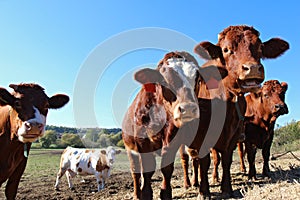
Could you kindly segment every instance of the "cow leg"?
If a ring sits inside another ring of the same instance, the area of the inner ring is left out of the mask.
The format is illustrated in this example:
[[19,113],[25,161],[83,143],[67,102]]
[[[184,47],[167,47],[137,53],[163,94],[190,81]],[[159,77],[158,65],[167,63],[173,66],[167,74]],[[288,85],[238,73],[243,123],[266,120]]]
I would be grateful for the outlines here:
[[66,174],[67,179],[68,183],[70,189],[73,190],[74,188],[73,184],[71,180],[71,178],[75,177],[76,174],[70,170],[67,170],[65,174]]
[[205,199],[210,199],[209,183],[208,178],[208,172],[211,160],[210,159],[210,154],[207,154],[207,155],[199,160],[200,166],[200,178],[201,178],[199,190],[200,193],[198,198]]
[[212,179],[213,183],[215,183],[219,182],[219,178],[218,167],[220,163],[220,159],[221,159],[219,154],[216,149],[212,148],[211,150],[213,161],[213,166],[214,164],[212,175]]
[[134,199],[140,199],[141,189],[140,190],[141,173],[140,160],[140,156],[136,154],[133,154],[130,150],[128,151],[127,152],[130,163],[131,172],[133,180],[134,190]]
[[222,152],[221,155],[222,164],[223,172],[221,184],[221,187],[222,195],[224,198],[231,197],[233,192],[231,182],[231,178],[230,169],[232,162],[233,151],[227,150],[229,151]]
[[9,178],[6,185],[5,192],[6,198],[7,200],[11,200],[15,199],[17,192],[18,186],[22,175],[26,167],[27,161],[27,159],[23,159],[19,165],[13,173]]
[[66,172],[66,168],[60,168],[58,173],[57,176],[55,185],[55,189],[58,190],[59,190],[59,185],[62,177],[65,173]]
[[163,180],[161,188],[160,197],[163,200],[168,200],[172,199],[172,195],[171,180],[172,174],[174,170],[174,163],[172,163],[166,166],[161,168],[161,171],[163,175]]
[[240,171],[244,173],[246,173],[246,169],[244,160],[245,154],[244,156],[245,151],[244,153],[244,148],[243,148],[244,146],[242,142],[238,142],[237,145],[238,153],[240,161]]
[[191,185],[188,173],[189,163],[189,158],[188,154],[185,153],[184,148],[185,148],[184,145],[181,145],[180,150],[181,164],[183,169],[184,185],[184,186],[187,190],[187,188],[191,187]]
[[152,200],[153,198],[153,193],[151,185],[151,179],[155,171],[156,167],[156,163],[154,155],[151,153],[145,153],[141,155],[141,159],[143,176],[143,182],[141,192],[141,199],[144,200]]
[[273,134],[272,133],[270,137],[263,146],[262,151],[263,161],[264,159],[263,168],[263,176],[270,177],[269,159],[270,157],[270,150],[272,143],[273,138]]
[[248,179],[250,180],[254,178],[255,179],[256,179],[256,175],[255,160],[256,151],[256,147],[251,144],[247,142],[245,144],[247,156],[248,161],[249,165],[249,170]]
[[172,191],[171,182],[172,174],[174,170],[174,162],[176,154],[180,146],[175,143],[174,142],[175,145],[171,147],[169,146],[170,147],[165,146],[162,151],[163,152],[161,162],[161,171],[163,175],[163,179],[161,187],[160,198],[163,200],[168,200],[172,199]]
[[199,176],[200,160],[200,158],[198,157],[194,157],[196,158],[192,158],[192,166],[193,172],[192,181],[192,185],[195,187],[199,187],[199,178],[198,180]]
[[105,182],[103,177],[101,173],[100,171],[100,173],[96,173],[95,176],[97,183],[97,190],[98,192],[102,190],[103,189],[104,189]]

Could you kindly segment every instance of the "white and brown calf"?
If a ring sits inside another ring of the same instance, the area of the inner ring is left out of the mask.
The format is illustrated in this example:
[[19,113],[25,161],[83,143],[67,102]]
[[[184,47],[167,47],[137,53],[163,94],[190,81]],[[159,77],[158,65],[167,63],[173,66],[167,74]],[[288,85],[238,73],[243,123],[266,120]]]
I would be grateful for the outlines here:
[[71,181],[71,178],[75,177],[77,174],[82,176],[89,175],[94,175],[97,181],[98,187],[98,191],[104,188],[105,183],[109,177],[112,166],[115,160],[115,155],[120,153],[120,150],[116,150],[112,147],[107,147],[107,149],[97,150],[86,149],[82,149],[67,147],[64,151],[61,157],[60,166],[59,173],[58,171],[55,187],[58,191],[61,177],[66,173],[67,181],[68,179],[69,188],[73,189],[73,185]]

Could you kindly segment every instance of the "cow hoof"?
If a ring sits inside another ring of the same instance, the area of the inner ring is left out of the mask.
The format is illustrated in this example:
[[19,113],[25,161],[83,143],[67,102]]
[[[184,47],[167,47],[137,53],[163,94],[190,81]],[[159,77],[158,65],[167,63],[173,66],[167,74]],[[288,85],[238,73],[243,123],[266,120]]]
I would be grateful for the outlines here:
[[233,194],[229,192],[224,192],[221,194],[221,198],[224,199],[228,199],[234,196],[233,195]]
[[172,192],[173,191],[169,190],[162,189],[160,193],[160,199],[163,200],[171,200],[172,198]]
[[207,195],[199,194],[197,198],[197,200],[210,200],[211,199],[211,195]]

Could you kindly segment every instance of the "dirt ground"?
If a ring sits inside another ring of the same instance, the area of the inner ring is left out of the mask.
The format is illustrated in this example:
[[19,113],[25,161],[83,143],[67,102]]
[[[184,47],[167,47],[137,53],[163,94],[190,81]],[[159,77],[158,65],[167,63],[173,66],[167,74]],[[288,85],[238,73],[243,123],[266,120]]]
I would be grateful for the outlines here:
[[[96,182],[93,176],[89,176],[85,178],[86,182],[82,184],[80,177],[76,177],[73,181],[76,190],[71,191],[67,186],[67,180],[63,176],[59,191],[54,190],[55,176],[50,176],[46,174],[42,174],[34,179],[27,178],[21,180],[18,192],[17,199],[24,200],[35,199],[39,200],[43,199],[52,200],[83,200],[106,199],[111,200],[132,199],[133,189],[132,179],[130,173],[116,169],[114,169],[109,180],[106,185],[106,188],[99,192],[96,192],[97,187]],[[272,175],[271,179],[265,179],[260,176],[262,163],[262,158],[257,158],[257,164],[258,180],[249,182],[246,175],[239,172],[239,165],[238,161],[234,161],[232,167],[232,182],[235,196],[234,199],[300,199],[300,161],[296,160],[292,155],[288,154],[275,160],[270,161]],[[191,188],[186,191],[183,187],[182,170],[180,164],[176,163],[172,179],[173,193],[173,199],[189,199],[193,200],[197,199],[198,193],[198,188]],[[160,171],[159,170],[154,174],[152,186],[154,191],[154,199],[159,199],[159,191],[161,179]],[[210,189],[212,193],[212,199],[221,199],[220,194],[220,184],[210,184]],[[296,156],[300,156],[300,152],[297,152]]]

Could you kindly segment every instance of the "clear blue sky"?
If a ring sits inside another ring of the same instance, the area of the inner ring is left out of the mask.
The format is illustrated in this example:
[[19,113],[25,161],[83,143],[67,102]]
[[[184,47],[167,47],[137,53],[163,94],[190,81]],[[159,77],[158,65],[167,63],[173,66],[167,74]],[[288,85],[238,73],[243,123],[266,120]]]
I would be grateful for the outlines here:
[[[121,127],[121,121],[123,111],[133,97],[139,85],[132,81],[132,74],[136,69],[147,66],[152,66],[159,61],[167,50],[184,50],[192,52],[192,47],[186,46],[181,41],[192,40],[196,42],[207,40],[216,43],[218,33],[230,25],[244,24],[251,25],[260,31],[262,41],[268,40],[272,37],[280,37],[290,42],[290,49],[284,55],[277,59],[263,61],[266,71],[266,79],[276,79],[287,82],[289,86],[286,99],[290,113],[279,118],[278,122],[281,126],[293,119],[300,120],[300,95],[299,91],[300,81],[299,77],[300,57],[300,4],[297,0],[280,2],[274,1],[229,1],[221,3],[223,1],[140,1],[136,0],[128,1],[118,1],[114,0],[106,1],[24,1],[0,0],[0,86],[7,88],[10,83],[31,82],[38,83],[46,89],[46,93],[50,96],[56,93],[65,93],[71,96],[71,102],[62,109],[49,112],[48,119],[48,124],[61,126],[112,127]],[[168,38],[155,36],[155,34],[164,34],[169,31],[175,33]],[[184,35],[188,39],[176,39],[176,35]],[[82,99],[77,102],[73,99],[74,94]],[[83,112],[86,108],[92,112]]]

